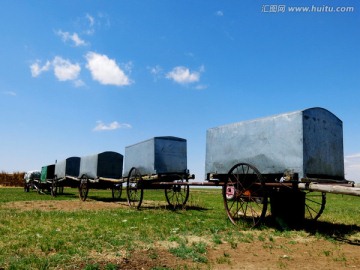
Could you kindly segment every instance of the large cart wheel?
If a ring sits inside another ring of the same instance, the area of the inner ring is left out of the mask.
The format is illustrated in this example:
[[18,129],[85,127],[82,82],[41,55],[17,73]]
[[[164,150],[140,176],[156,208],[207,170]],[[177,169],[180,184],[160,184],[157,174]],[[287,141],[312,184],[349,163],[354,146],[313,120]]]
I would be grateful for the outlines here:
[[56,197],[58,192],[58,180],[56,176],[55,176],[53,180],[52,179],[51,191],[51,195],[54,197]]
[[251,228],[259,225],[266,215],[267,207],[267,196],[265,190],[265,183],[259,171],[252,165],[245,163],[240,163],[233,166],[229,171],[228,176],[224,182],[223,191],[223,198],[226,211],[231,222],[235,225],[240,224]]
[[[165,196],[169,206],[176,208],[185,206],[189,196],[189,186],[187,185],[180,185],[180,184],[185,182],[183,178],[179,175],[179,179],[174,181],[172,186],[168,188],[165,188]],[[179,185],[174,184],[179,182]]]
[[85,201],[87,199],[89,188],[89,180],[86,176],[82,176],[80,180],[80,183],[78,188],[79,190],[79,196],[80,200]]
[[121,199],[122,189],[122,184],[115,184],[112,188],[112,198],[115,200],[119,200]]
[[135,207],[138,209],[140,208],[143,198],[143,188],[141,187],[142,183],[142,177],[139,170],[138,169],[133,167],[130,171],[129,174],[127,181],[127,187],[126,189],[127,193],[127,197],[128,203],[130,207]]
[[312,220],[316,220],[320,217],[323,212],[325,208],[326,200],[326,193],[324,192],[318,192],[306,191],[305,200],[305,218]]

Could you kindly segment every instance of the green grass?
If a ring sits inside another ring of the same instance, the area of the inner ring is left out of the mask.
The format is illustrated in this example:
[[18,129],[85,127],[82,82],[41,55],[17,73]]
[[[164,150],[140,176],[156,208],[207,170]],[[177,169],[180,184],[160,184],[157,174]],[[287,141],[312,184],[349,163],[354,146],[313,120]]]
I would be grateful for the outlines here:
[[[62,200],[78,200],[76,189],[65,189],[65,194],[54,198],[49,195],[37,194],[34,190],[26,194],[22,188],[0,188],[0,269],[51,269],[55,268],[72,269],[74,265],[82,266],[79,269],[118,269],[115,262],[125,257],[130,258],[135,251],[150,250],[150,259],[156,259],[158,255],[155,247],[158,242],[174,243],[167,250],[176,257],[207,265],[207,250],[227,242],[231,248],[236,248],[240,243],[264,242],[264,248],[271,249],[277,237],[287,237],[291,242],[294,237],[312,235],[331,240],[341,238],[360,240],[360,198],[340,195],[328,195],[325,211],[316,225],[305,226],[304,230],[288,231],[280,231],[270,223],[269,227],[264,226],[258,229],[242,229],[232,225],[228,220],[224,210],[220,190],[191,189],[188,207],[184,210],[174,210],[166,208],[164,191],[144,190],[145,206],[138,210],[123,207],[90,211],[45,211],[35,210],[27,211],[15,210],[6,205],[7,202],[26,201],[48,201],[50,205]],[[89,200],[111,202],[111,190],[89,190]],[[229,259],[227,253],[218,257],[218,263],[228,263]],[[120,204],[126,206],[125,191]],[[197,241],[188,241],[196,236]],[[166,269],[159,265],[156,269]],[[329,251],[324,251],[326,257]],[[338,260],[344,260],[339,255]]]

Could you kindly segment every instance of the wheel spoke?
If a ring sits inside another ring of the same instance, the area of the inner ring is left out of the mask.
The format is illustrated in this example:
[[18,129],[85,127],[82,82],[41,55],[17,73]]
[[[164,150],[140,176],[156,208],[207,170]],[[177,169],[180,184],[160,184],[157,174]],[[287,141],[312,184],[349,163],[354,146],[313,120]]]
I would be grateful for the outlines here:
[[305,217],[311,220],[317,220],[321,215],[325,207],[326,201],[326,193],[320,193],[314,192],[316,193],[310,192],[306,192],[305,197]]

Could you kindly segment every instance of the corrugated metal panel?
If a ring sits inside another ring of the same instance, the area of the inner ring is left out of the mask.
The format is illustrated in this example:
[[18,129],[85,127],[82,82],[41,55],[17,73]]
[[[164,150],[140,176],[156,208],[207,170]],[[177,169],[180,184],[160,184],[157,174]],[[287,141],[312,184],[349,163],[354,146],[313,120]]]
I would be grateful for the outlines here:
[[55,166],[55,174],[57,177],[58,178],[63,178],[67,176],[77,177],[79,176],[80,166],[80,157],[70,157],[66,159],[56,163]]
[[206,173],[226,174],[232,166],[240,162],[250,163],[257,167],[262,174],[281,174],[287,170],[292,170],[301,177],[311,174],[332,176],[336,178],[344,178],[342,121],[330,112],[321,108],[311,108],[306,110],[287,113],[264,118],[241,122],[208,129],[206,143]]
[[87,175],[88,177],[93,179],[101,177],[108,178],[119,179],[122,177],[123,165],[123,155],[119,154],[120,153],[110,151],[106,151],[98,154],[81,157],[79,177],[83,175]]
[[155,137],[145,141],[129,146],[125,147],[125,157],[124,176],[127,176],[132,167],[138,168],[143,175],[174,173],[185,173],[187,170],[187,143],[185,139],[169,136],[165,136],[163,137]]

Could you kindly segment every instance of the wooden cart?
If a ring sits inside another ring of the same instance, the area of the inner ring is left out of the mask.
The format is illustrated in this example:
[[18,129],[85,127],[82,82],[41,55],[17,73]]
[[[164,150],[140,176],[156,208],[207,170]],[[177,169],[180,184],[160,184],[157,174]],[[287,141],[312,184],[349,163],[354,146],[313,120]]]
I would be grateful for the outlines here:
[[360,191],[353,181],[344,180],[343,136],[341,120],[327,110],[320,108],[312,108],[299,111],[212,128],[207,131],[206,171],[208,181],[218,182],[223,187],[222,191],[225,209],[230,220],[235,224],[247,224],[251,227],[258,225],[265,219],[270,202],[271,214],[277,219],[293,225],[301,224],[304,218],[317,220],[324,210],[326,202],[326,193],[330,192],[360,196]]
[[123,156],[119,153],[111,151],[106,151],[98,154],[81,157],[80,162],[79,177],[72,177],[72,179],[78,181],[79,197],[83,202],[87,199],[88,193],[90,188],[103,189],[111,189],[113,199],[120,199],[122,191],[122,187],[124,180],[122,177],[123,165]]
[[133,207],[140,208],[143,200],[143,193],[145,189],[163,189],[165,193],[165,197],[168,204],[172,207],[181,207],[185,205],[189,196],[189,180],[194,179],[195,175],[190,175],[187,166],[187,143],[185,139],[169,136],[163,136],[161,137],[155,137],[145,141],[129,146],[125,147],[125,173],[127,197],[129,206]]

